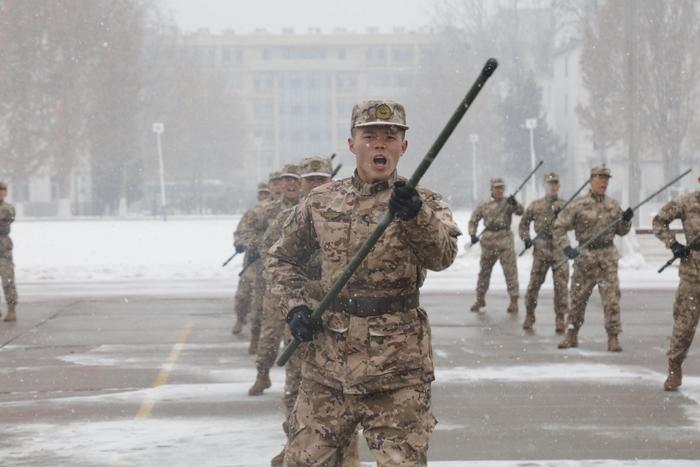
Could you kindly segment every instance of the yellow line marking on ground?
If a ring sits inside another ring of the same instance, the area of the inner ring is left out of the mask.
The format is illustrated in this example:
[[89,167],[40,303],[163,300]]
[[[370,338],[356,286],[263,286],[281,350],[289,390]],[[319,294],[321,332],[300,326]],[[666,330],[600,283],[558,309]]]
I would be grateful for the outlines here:
[[[188,339],[193,326],[193,321],[189,321],[181,331],[176,343],[173,347],[166,361],[161,367],[161,369],[151,387],[154,389],[166,383],[184,345]],[[151,414],[156,401],[155,394],[152,393],[144,399],[136,416],[136,419],[143,419],[148,418]]]

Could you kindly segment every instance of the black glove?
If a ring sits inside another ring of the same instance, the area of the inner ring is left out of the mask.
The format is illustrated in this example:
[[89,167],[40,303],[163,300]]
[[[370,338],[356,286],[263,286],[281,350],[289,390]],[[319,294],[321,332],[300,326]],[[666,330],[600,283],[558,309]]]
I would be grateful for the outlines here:
[[239,254],[245,252],[246,250],[246,249],[245,245],[240,244],[235,246],[235,252]]
[[574,259],[578,256],[579,252],[574,248],[570,247],[572,246],[566,246],[564,250],[564,254],[570,259]]
[[301,305],[294,308],[288,312],[286,320],[290,329],[292,336],[296,339],[302,342],[312,341],[314,332],[320,330],[322,326],[320,321],[311,318],[312,310],[305,305]]
[[529,239],[525,239],[524,242],[525,248],[527,249],[531,248],[533,244],[532,240],[528,238]]
[[690,254],[690,249],[686,246],[678,242],[674,242],[670,247],[672,251],[675,258],[687,258]]
[[476,235],[471,235],[471,245],[473,245],[479,242],[479,237]]
[[260,255],[258,251],[257,250],[253,250],[249,253],[248,258],[248,262],[251,263],[252,263],[260,258]]
[[400,180],[395,182],[394,189],[389,202],[389,210],[398,218],[402,220],[409,220],[416,217],[422,205],[422,202],[419,194],[415,188],[406,187],[406,181]]
[[511,206],[515,206],[517,205],[517,201],[513,195],[510,195],[507,199],[507,203],[511,205]]
[[634,215],[634,212],[632,208],[630,207],[623,212],[622,216],[622,220],[626,222],[630,222]]

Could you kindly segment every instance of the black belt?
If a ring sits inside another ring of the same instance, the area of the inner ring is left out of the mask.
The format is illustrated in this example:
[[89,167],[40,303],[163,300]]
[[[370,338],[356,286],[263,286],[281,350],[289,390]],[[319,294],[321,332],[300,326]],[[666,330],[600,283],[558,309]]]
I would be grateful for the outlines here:
[[606,242],[594,242],[588,245],[587,248],[593,250],[598,250],[608,248],[613,246],[613,241],[608,241]]
[[487,226],[485,230],[495,232],[500,231],[509,230],[509,227],[505,226]]
[[397,297],[386,297],[378,298],[368,297],[346,298],[336,298],[329,308],[333,310],[345,312],[354,316],[363,317],[377,316],[390,313],[401,312],[419,307],[419,291],[416,291],[411,294]]

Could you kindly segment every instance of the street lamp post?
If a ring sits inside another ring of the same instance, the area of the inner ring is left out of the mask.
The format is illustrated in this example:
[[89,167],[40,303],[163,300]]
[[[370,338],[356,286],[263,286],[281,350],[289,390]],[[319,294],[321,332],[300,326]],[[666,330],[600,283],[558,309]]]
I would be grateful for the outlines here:
[[167,221],[166,209],[166,194],[165,189],[164,166],[161,141],[161,136],[164,131],[164,124],[161,122],[155,122],[152,126],[152,131],[156,134],[159,168],[160,179],[161,199],[161,207],[163,219],[165,221]]
[[469,135],[469,139],[472,145],[472,174],[473,196],[473,200],[476,204],[478,197],[477,177],[476,160],[477,160],[476,145],[479,140],[479,135],[474,133]]
[[[531,169],[534,170],[536,163],[536,157],[534,145],[534,130],[537,126],[537,118],[528,118],[525,122],[526,127],[530,133],[530,145],[531,165]],[[535,199],[538,193],[536,177],[532,177],[532,185],[533,199]]]

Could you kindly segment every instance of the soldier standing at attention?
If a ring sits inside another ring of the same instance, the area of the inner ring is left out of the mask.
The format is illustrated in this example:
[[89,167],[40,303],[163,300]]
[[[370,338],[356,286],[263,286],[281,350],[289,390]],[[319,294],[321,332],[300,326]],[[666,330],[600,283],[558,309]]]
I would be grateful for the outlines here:
[[686,242],[691,242],[700,235],[700,191],[694,191],[671,201],[664,205],[653,220],[653,229],[655,236],[671,249],[675,258],[680,258],[681,262],[679,270],[680,281],[675,298],[673,313],[674,326],[668,356],[668,376],[664,384],[664,389],[668,391],[676,390],[682,384],[682,364],[692,343],[700,315],[700,240],[686,245],[679,243],[669,229],[669,224],[675,219],[681,219]]
[[[352,177],[323,185],[309,194],[285,225],[282,238],[271,248],[266,264],[271,280],[286,292],[286,318],[292,335],[303,342],[309,342],[304,357],[301,384],[291,420],[290,437],[284,464],[289,467],[335,465],[359,424],[378,465],[426,466],[429,437],[436,422],[431,412],[431,383],[434,378],[429,326],[426,312],[419,304],[419,291],[428,270],[442,270],[452,264],[457,252],[457,238],[460,234],[448,207],[440,195],[423,187],[409,188],[395,169],[407,148],[405,111],[402,105],[392,101],[364,101],[353,108],[349,149],[356,157],[356,171]],[[311,318],[310,300],[304,288],[306,261],[316,250],[320,250],[322,291],[327,291],[375,228],[388,208],[396,216],[374,248],[318,322]]]
[[[251,308],[255,273],[253,269],[248,268],[239,279],[238,285],[234,301],[234,308],[236,315],[236,321],[232,330],[232,334],[236,335],[240,333],[247,321]],[[250,221],[254,214],[255,207],[246,211],[241,218],[234,234],[234,245],[236,253],[240,254],[246,251],[248,245],[242,232]],[[256,207],[266,202],[270,197],[270,191],[266,182],[259,182],[257,189],[257,203]],[[243,264],[248,264],[250,261],[249,253],[245,254]]]
[[7,194],[7,184],[0,181],[0,276],[4,295],[7,306],[7,312],[4,318],[5,322],[16,321],[16,307],[18,298],[15,283],[13,256],[13,243],[9,235],[10,234],[11,226],[15,219],[15,208],[10,204],[4,201]]
[[554,288],[555,332],[559,334],[564,332],[565,326],[565,317],[568,311],[568,288],[569,270],[567,262],[555,270],[554,266],[565,257],[562,250],[558,249],[554,241],[551,230],[555,219],[565,203],[558,197],[559,187],[559,175],[553,172],[544,175],[546,193],[545,197],[534,201],[528,206],[520,221],[519,228],[519,235],[527,248],[534,246],[530,236],[530,224],[534,222],[534,229],[537,235],[533,252],[533,260],[530,278],[525,298],[526,310],[526,317],[522,328],[526,330],[531,330],[535,321],[535,310],[537,306],[539,291],[546,277],[548,270],[552,269]]
[[[468,226],[472,246],[481,240],[480,270],[478,275],[476,300],[471,308],[471,312],[477,312],[486,305],[485,296],[489,286],[492,270],[496,262],[500,261],[505,276],[510,303],[507,309],[508,313],[517,313],[519,292],[516,255],[514,248],[514,239],[511,230],[512,214],[522,215],[524,211],[523,207],[512,195],[505,199],[505,184],[502,178],[491,179],[491,199],[480,203],[471,215]],[[480,240],[477,234],[477,227],[482,218],[486,229]]]
[[[603,302],[605,325],[608,337],[608,351],[615,352],[623,351],[617,336],[621,333],[620,308],[620,293],[618,271],[619,254],[613,242],[615,235],[624,236],[630,231],[634,211],[630,208],[623,212],[618,202],[605,194],[611,175],[610,169],[604,165],[591,168],[589,194],[578,198],[559,214],[554,225],[553,234],[558,246],[569,259],[574,259],[573,273],[570,292],[571,305],[569,311],[567,333],[559,348],[578,347],[578,332],[584,321],[585,309],[593,289],[597,285]],[[574,230],[576,239],[579,244],[584,244],[620,216],[623,220],[580,252],[570,246],[566,231]]]

